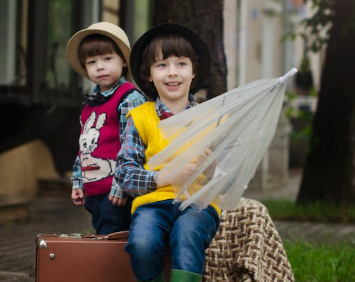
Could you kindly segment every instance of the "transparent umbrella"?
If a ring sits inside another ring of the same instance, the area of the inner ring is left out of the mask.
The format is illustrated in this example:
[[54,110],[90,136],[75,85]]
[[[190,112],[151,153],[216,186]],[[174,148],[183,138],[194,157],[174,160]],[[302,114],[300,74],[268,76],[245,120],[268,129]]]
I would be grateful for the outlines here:
[[[170,177],[167,181],[174,187],[175,195],[175,201],[183,201],[179,209],[183,210],[190,205],[201,209],[205,208],[211,203],[217,204],[223,210],[236,208],[243,193],[254,176],[257,167],[269,146],[275,133],[278,121],[284,100],[285,88],[285,81],[298,71],[294,68],[280,78],[262,79],[234,89],[192,108],[182,112],[160,122],[159,126],[164,137],[169,140],[169,144],[163,151],[151,158],[148,163],[152,167],[163,165],[161,171]],[[203,153],[208,147],[212,152],[198,168],[183,184],[173,182],[176,175],[189,163],[194,163],[199,155]],[[211,171],[212,166],[212,174],[206,172]]]

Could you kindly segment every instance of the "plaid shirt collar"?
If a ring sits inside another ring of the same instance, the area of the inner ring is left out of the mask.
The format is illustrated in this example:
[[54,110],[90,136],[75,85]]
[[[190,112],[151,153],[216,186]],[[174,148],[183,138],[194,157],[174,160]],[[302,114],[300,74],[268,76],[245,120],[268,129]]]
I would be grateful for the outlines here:
[[107,97],[113,94],[116,90],[119,87],[124,83],[126,82],[125,78],[122,76],[112,88],[106,91],[101,93],[100,87],[101,86],[97,85],[95,87],[90,95],[90,96],[94,96],[98,94],[100,94],[104,96],[105,97]]
[[[158,116],[159,116],[160,119],[164,119],[161,117],[167,115],[172,115],[171,111],[166,107],[160,99],[159,97],[158,97],[155,104],[155,108]],[[190,103],[185,107],[185,111],[186,110],[197,105],[197,104],[193,95],[191,94],[189,94],[188,99]]]

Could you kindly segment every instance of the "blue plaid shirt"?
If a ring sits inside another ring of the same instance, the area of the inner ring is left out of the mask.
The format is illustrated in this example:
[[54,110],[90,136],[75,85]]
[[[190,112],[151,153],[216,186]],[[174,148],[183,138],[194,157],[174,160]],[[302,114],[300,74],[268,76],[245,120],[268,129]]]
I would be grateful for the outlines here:
[[[134,197],[152,192],[157,189],[157,185],[154,179],[154,171],[145,170],[143,166],[146,162],[145,153],[145,146],[137,130],[131,117],[129,117],[125,131],[125,138],[120,151],[117,157],[116,168],[112,188],[110,194],[120,198],[125,197],[124,192]],[[165,112],[170,113],[170,110],[163,104],[159,98],[158,98],[155,104],[155,108],[158,116],[160,117]],[[188,109],[196,105],[195,98],[191,95],[189,95],[189,104],[184,110]]]
[[[123,142],[123,138],[125,137],[124,132],[127,122],[126,116],[130,110],[144,103],[145,100],[142,94],[135,90],[124,97],[123,98],[118,106],[118,112],[120,129],[120,133],[121,145]],[[79,156],[77,156],[73,167],[73,171],[71,181],[72,179],[72,189],[78,188],[83,189],[82,179],[81,164]],[[114,87],[107,91],[101,93],[103,96],[107,97],[113,94],[116,90],[119,87],[126,81],[123,76],[117,83]],[[91,95],[95,95],[100,93],[100,89],[99,85],[96,85]]]

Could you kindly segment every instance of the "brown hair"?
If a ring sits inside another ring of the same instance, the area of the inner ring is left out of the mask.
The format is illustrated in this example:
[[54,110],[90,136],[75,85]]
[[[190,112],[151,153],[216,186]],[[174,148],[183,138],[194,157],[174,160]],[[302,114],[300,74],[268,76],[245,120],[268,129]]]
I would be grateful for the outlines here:
[[[123,61],[126,62],[122,52],[114,41],[108,37],[103,35],[97,34],[93,34],[95,35],[90,35],[84,38],[81,43],[78,51],[80,62],[85,69],[85,62],[86,58],[94,56],[115,53],[120,56]],[[123,76],[126,76],[127,72],[127,67],[124,67],[122,73]]]
[[185,57],[190,59],[192,63],[193,71],[195,75],[195,80],[198,74],[199,66],[198,57],[190,41],[184,37],[180,35],[176,34],[160,34],[151,40],[145,49],[142,56],[142,63],[140,67],[140,75],[145,84],[145,87],[152,88],[150,89],[155,90],[155,85],[151,82],[149,82],[150,74],[150,66],[156,62],[160,51],[161,51],[164,60],[170,56]]

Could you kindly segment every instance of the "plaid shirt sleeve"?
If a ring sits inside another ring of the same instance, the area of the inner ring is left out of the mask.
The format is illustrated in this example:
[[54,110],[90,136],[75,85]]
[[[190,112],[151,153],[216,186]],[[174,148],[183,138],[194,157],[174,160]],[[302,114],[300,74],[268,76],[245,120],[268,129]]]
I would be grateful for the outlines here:
[[83,189],[82,179],[82,175],[81,168],[80,159],[78,155],[73,166],[73,170],[71,179],[72,183],[72,189],[78,189],[76,188]]
[[[144,169],[143,165],[145,162],[145,146],[137,130],[131,117],[130,117],[127,122],[124,141],[121,149],[117,157],[117,163],[116,172],[114,176],[115,182],[122,190],[133,197],[146,194],[152,192],[158,187],[154,179],[154,171],[149,171]],[[111,189],[111,195],[118,195],[117,190]]]

